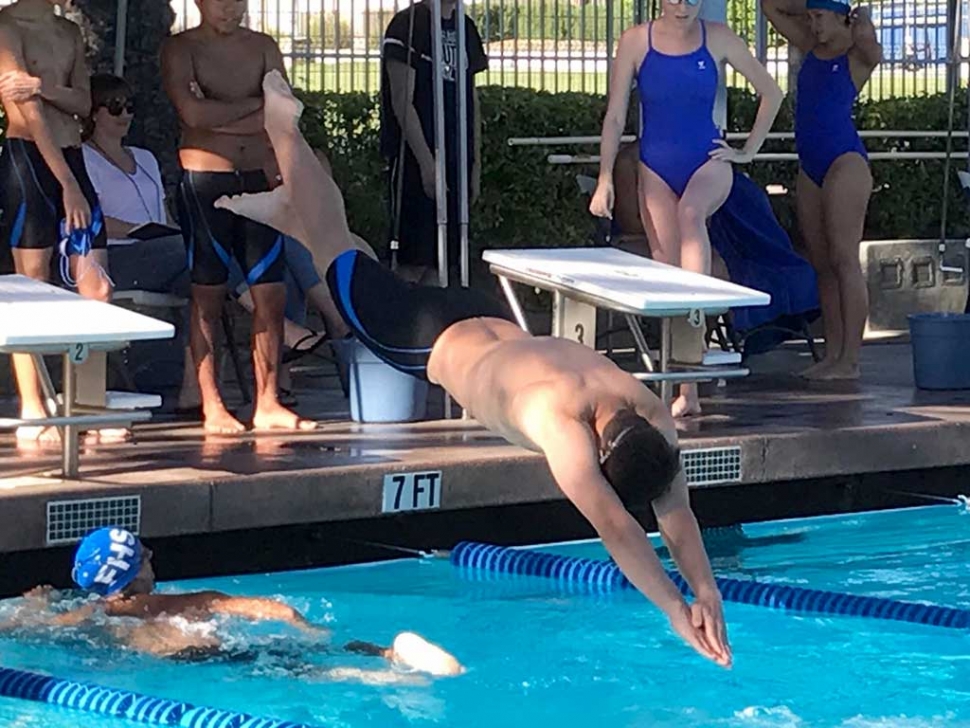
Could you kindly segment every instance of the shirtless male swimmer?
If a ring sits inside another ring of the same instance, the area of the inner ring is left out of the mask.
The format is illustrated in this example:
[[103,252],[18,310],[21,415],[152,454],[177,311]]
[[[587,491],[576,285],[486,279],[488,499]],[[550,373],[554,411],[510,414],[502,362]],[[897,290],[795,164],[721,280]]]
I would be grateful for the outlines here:
[[[65,282],[75,282],[80,296],[108,302],[113,289],[107,275],[107,239],[97,194],[86,171],[81,144],[80,119],[89,115],[91,102],[84,44],[78,25],[54,13],[67,0],[20,0],[0,10],[0,96],[7,122],[6,137],[0,157],[0,235],[11,250],[16,272],[44,282],[49,278],[53,255],[58,255]],[[48,417],[38,374],[29,355],[11,356],[20,396],[22,420]],[[25,424],[16,431],[18,444],[57,444],[60,438],[57,427]]]
[[[215,204],[284,231],[307,245],[348,325],[360,341],[393,367],[440,385],[485,426],[515,444],[544,454],[557,485],[594,527],[612,557],[633,585],[665,613],[673,630],[701,654],[726,668],[731,662],[721,600],[690,503],[685,475],[681,469],[674,421],[658,397],[608,359],[585,346],[564,339],[529,335],[510,321],[505,306],[476,291],[419,287],[406,283],[357,248],[348,229],[342,197],[332,178],[324,172],[297,127],[303,108],[280,73],[269,72],[264,79],[264,119],[284,183],[270,193],[221,198]],[[696,598],[689,605],[665,572],[647,536],[626,506],[651,502],[663,539]]]

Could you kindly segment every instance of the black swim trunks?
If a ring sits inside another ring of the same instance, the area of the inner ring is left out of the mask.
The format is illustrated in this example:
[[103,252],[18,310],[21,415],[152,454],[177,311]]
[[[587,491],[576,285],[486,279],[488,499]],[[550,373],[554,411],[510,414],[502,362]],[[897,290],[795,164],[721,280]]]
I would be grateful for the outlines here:
[[272,228],[237,215],[227,210],[214,208],[214,202],[224,195],[265,192],[269,187],[264,172],[259,170],[230,172],[207,172],[183,171],[178,198],[179,216],[188,249],[188,257],[193,283],[201,285],[223,285],[227,282],[230,262],[234,255],[242,270],[248,284],[277,283],[283,280],[285,258],[284,249],[284,236]]
[[[0,233],[10,249],[49,249],[59,245],[65,237],[63,224],[65,217],[62,188],[34,142],[17,138],[5,140],[0,158],[0,208],[2,215]],[[81,147],[62,148],[63,156],[91,210],[92,221],[88,231],[79,231],[71,235],[66,251],[69,255],[78,254],[84,255],[91,249],[102,249],[107,247],[107,237],[97,193],[88,175]]]
[[506,305],[481,292],[470,290],[419,286],[407,283],[379,263],[358,250],[349,250],[337,257],[330,266],[326,277],[333,298],[341,314],[362,344],[395,369],[426,380],[427,362],[436,339],[453,324],[472,318],[487,317],[513,320]]

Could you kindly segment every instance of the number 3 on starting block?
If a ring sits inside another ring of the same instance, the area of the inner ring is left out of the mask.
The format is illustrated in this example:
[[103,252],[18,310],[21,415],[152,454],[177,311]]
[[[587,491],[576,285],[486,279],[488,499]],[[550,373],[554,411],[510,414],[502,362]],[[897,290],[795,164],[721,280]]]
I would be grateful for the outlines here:
[[689,312],[687,319],[690,325],[695,328],[700,328],[704,323],[705,319],[704,312],[698,309],[694,309]]
[[82,364],[88,359],[89,353],[89,345],[85,343],[77,343],[70,346],[69,357],[72,363],[77,364]]

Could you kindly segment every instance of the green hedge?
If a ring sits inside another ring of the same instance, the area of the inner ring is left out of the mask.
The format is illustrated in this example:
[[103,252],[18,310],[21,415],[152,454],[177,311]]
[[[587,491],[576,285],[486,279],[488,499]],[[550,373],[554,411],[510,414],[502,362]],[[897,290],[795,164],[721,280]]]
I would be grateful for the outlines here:
[[[593,230],[584,199],[574,179],[577,173],[595,174],[595,168],[549,165],[546,160],[550,147],[508,147],[506,140],[513,136],[597,135],[606,104],[603,96],[574,93],[551,94],[522,88],[486,87],[480,88],[484,123],[482,197],[472,211],[471,235],[475,261],[484,247],[580,245]],[[352,228],[381,248],[388,227],[383,165],[378,154],[377,100],[369,95],[321,93],[306,95],[305,131],[310,141],[331,150],[335,174],[345,195]],[[935,237],[939,234],[943,165],[941,160],[873,162],[874,188],[865,234],[868,239]],[[859,106],[858,117],[861,129],[939,130],[947,128],[947,101],[944,95],[868,102]],[[796,162],[758,162],[745,169],[760,184],[783,184],[790,194],[771,198],[782,225],[795,232],[793,194],[797,167]],[[731,89],[729,102],[731,130],[748,130],[758,102],[750,93]],[[948,233],[952,236],[970,235],[965,203],[954,174],[951,178]],[[945,150],[945,139],[866,141],[870,151],[895,149],[914,151]],[[792,129],[791,107],[784,105],[774,130]],[[968,117],[964,93],[955,117],[959,128]],[[791,143],[771,141],[764,151],[793,151]],[[958,140],[956,149],[966,149],[965,143]],[[636,109],[631,107],[631,130]],[[581,151],[595,152],[595,146]]]
[[[471,215],[472,260],[479,260],[481,248],[580,245],[587,239],[594,228],[575,178],[577,173],[596,174],[595,167],[551,166],[545,160],[552,147],[508,147],[506,139],[515,136],[597,135],[605,108],[604,96],[576,93],[553,94],[530,89],[491,86],[480,88],[484,124],[482,194]],[[378,153],[378,98],[364,93],[321,93],[303,94],[307,107],[302,124],[309,143],[327,150],[345,198],[352,228],[382,250],[389,226],[384,165]],[[867,239],[937,237],[942,206],[943,160],[873,162],[875,188],[864,233]],[[945,130],[948,113],[946,96],[940,95],[872,101],[861,104],[857,113],[861,129]],[[795,233],[793,195],[797,166],[795,162],[758,162],[745,169],[759,184],[782,184],[791,192],[771,199],[781,223]],[[948,234],[953,237],[970,236],[965,200],[953,173],[950,186]],[[731,89],[729,128],[747,130],[754,116],[757,100],[747,92]],[[870,151],[944,151],[945,139],[866,141]],[[964,128],[967,117],[966,94],[958,93],[957,128]],[[791,107],[785,104],[774,129],[792,129]],[[769,141],[764,151],[792,151],[791,143]],[[633,130],[636,108],[631,104],[629,129]],[[966,149],[966,141],[957,140],[955,149]],[[595,146],[576,151],[597,152]]]

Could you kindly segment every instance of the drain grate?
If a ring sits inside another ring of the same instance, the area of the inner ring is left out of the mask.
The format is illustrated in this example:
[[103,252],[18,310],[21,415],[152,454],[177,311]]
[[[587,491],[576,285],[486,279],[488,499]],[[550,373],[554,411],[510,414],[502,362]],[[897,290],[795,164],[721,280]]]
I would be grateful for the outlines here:
[[78,541],[91,530],[108,526],[118,526],[137,534],[140,529],[141,501],[139,496],[121,496],[105,498],[53,501],[47,502],[47,545],[71,544]]
[[687,450],[682,451],[682,463],[689,485],[711,485],[741,482],[742,477],[741,460],[741,446],[731,446],[729,447]]

